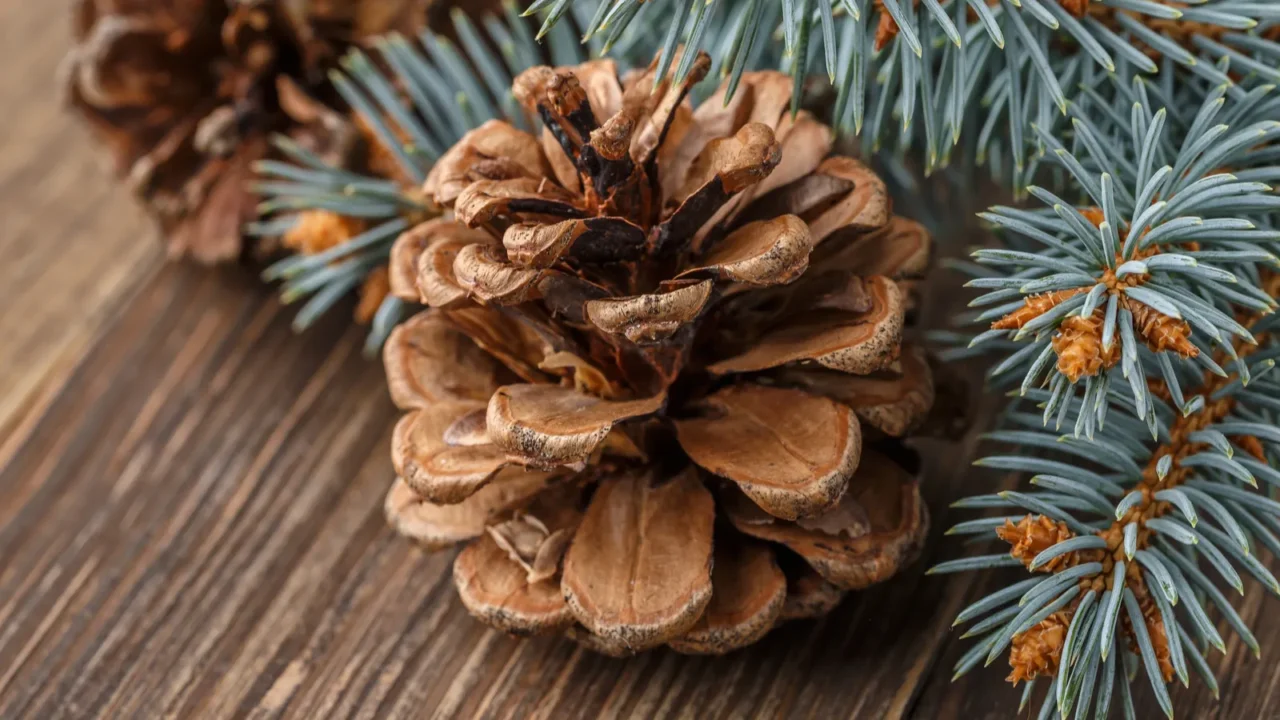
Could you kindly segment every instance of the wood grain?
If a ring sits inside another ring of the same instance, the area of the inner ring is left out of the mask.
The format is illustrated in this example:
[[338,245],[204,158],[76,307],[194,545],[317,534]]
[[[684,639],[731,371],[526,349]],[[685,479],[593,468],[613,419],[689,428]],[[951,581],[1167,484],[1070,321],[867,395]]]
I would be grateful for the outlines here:
[[[948,629],[950,617],[993,576],[925,578],[920,569],[947,553],[935,536],[949,523],[946,500],[978,489],[956,458],[972,454],[972,447],[933,447],[927,488],[936,523],[927,558],[901,577],[853,598],[824,620],[788,624],[751,649],[720,659],[693,658],[662,651],[629,660],[599,658],[560,640],[514,640],[482,628],[456,602],[448,576],[452,554],[425,555],[396,539],[384,526],[379,503],[392,473],[385,446],[394,417],[377,366],[359,356],[360,333],[337,315],[302,337],[288,331],[289,314],[248,277],[170,266],[146,279],[76,368],[0,474],[0,557],[0,717],[686,717],[1011,717],[1017,700],[995,668],[950,685],[947,671],[959,651]],[[1235,643],[1221,668],[1225,701],[1215,706],[1201,689],[1188,694],[1179,707],[1211,713],[1274,713],[1275,663],[1244,658]],[[1252,591],[1243,610],[1274,649],[1276,628],[1260,621],[1260,594]]]
[[[0,367],[0,439],[21,435],[20,427],[47,399],[119,301],[160,260],[157,244],[148,241],[149,225],[129,202],[126,193],[104,172],[102,155],[94,150],[87,134],[63,113],[55,83],[56,67],[68,44],[68,2],[47,3],[7,3],[0,11],[0,47],[6,71],[0,74],[0,95],[5,113],[4,130],[0,135],[0,194],[3,204],[0,262]],[[0,440],[0,461],[7,455],[6,443]]]
[[[246,273],[162,265],[145,221],[101,170],[83,132],[58,113],[48,82],[65,41],[65,4],[9,3],[0,13],[0,39],[10,56],[0,83],[9,113],[0,156],[0,199],[4,214],[0,373],[0,717],[7,718],[407,718],[412,717],[995,718],[1016,716],[1017,696],[996,666],[951,684],[950,667],[965,647],[948,628],[957,610],[1000,579],[994,574],[928,578],[922,568],[958,553],[937,539],[961,515],[947,510],[948,501],[1010,482],[969,472],[976,432],[960,445],[927,444],[926,492],[933,515],[932,538],[921,561],[896,579],[851,598],[826,619],[787,624],[750,649],[722,658],[695,658],[661,650],[628,660],[603,659],[556,639],[514,640],[472,621],[453,595],[449,554],[425,555],[394,537],[382,519],[381,500],[392,475],[386,446],[395,417],[377,364],[360,357],[361,333],[339,312],[302,337],[289,331],[290,314]],[[1221,703],[1196,682],[1175,699],[1182,717],[1280,717],[1280,631],[1271,602],[1253,585],[1240,606],[1263,642],[1264,658],[1255,661],[1234,639],[1214,663],[1224,684]],[[936,279],[927,318],[947,312],[954,281]],[[1000,400],[987,397],[973,418],[980,427]],[[1140,717],[1156,717],[1145,691]]]

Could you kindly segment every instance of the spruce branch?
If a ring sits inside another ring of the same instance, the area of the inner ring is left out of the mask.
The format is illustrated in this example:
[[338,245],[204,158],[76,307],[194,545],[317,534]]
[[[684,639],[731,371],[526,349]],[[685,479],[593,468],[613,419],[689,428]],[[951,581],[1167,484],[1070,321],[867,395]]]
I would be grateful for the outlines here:
[[1280,236],[1274,224],[1277,197],[1271,185],[1256,178],[1271,178],[1273,167],[1256,163],[1280,138],[1280,125],[1271,119],[1280,107],[1270,88],[1261,88],[1241,104],[1225,102],[1224,87],[1209,93],[1195,111],[1154,111],[1143,80],[1117,92],[1134,98],[1129,119],[1107,120],[1076,114],[1071,149],[1049,133],[1036,129],[1050,156],[1083,199],[1074,203],[1035,185],[1029,191],[1042,206],[1030,209],[998,206],[981,215],[1006,237],[1005,247],[977,250],[966,269],[976,276],[967,285],[986,291],[970,303],[975,310],[966,319],[989,327],[970,342],[972,348],[992,344],[1004,358],[990,373],[997,383],[1016,385],[1022,395],[1034,388],[1046,388],[1044,421],[1059,415],[1082,384],[1086,406],[1097,410],[1079,415],[1075,432],[1092,437],[1110,405],[1103,400],[1112,385],[1129,384],[1139,417],[1152,429],[1158,421],[1144,378],[1171,374],[1165,355],[1193,361],[1214,374],[1224,374],[1223,363],[1234,364],[1236,373],[1247,380],[1251,370],[1236,349],[1237,340],[1251,347],[1257,338],[1235,317],[1240,312],[1271,314],[1277,302],[1262,286],[1262,268],[1276,267]]
[[[1176,678],[1187,685],[1192,668],[1214,689],[1217,685],[1199,648],[1226,648],[1208,612],[1215,610],[1256,655],[1257,642],[1210,575],[1242,593],[1241,570],[1280,596],[1280,583],[1256,557],[1258,548],[1279,548],[1280,504],[1256,492],[1258,477],[1276,485],[1280,434],[1275,431],[1276,407],[1252,402],[1278,388],[1258,372],[1246,386],[1235,373],[1227,378],[1180,363],[1177,376],[1184,392],[1204,399],[1190,412],[1181,412],[1169,386],[1153,380],[1149,390],[1163,409],[1159,442],[1133,444],[1136,397],[1122,389],[1109,398],[1112,423],[1088,446],[1094,450],[1083,467],[1080,452],[1069,463],[1018,455],[989,458],[978,464],[1035,473],[1031,481],[1038,491],[976,498],[956,505],[1031,511],[1017,519],[1006,514],[984,526],[1010,545],[1009,554],[947,562],[930,572],[951,572],[1005,564],[998,558],[1013,558],[1037,576],[980,599],[960,614],[957,625],[977,621],[965,637],[978,637],[976,647],[957,664],[957,675],[968,671],[984,656],[988,663],[1008,647],[1012,682],[1032,682],[1043,676],[1053,680],[1040,714],[1068,717],[1077,707],[1086,712],[1096,698],[1096,717],[1105,717],[1118,677],[1111,667],[1120,659],[1127,666],[1139,666],[1166,715],[1174,714],[1166,685]],[[1234,340],[1234,354],[1270,369],[1277,353],[1274,314],[1241,316],[1259,343]],[[1034,448],[1054,445],[1056,433],[1028,429],[996,432],[991,439]],[[1272,298],[1280,294],[1280,276],[1266,269],[1263,284]],[[1039,424],[1035,415],[1021,423],[1014,414],[1010,421],[1032,429]],[[1127,698],[1133,673],[1119,678]],[[981,521],[969,521],[958,526],[963,533]],[[1082,414],[1090,411],[1078,400],[1074,409]]]
[[[1177,3],[1161,0],[703,0],[608,0],[597,8],[584,36],[588,41],[608,40],[634,25],[654,27],[667,38],[664,52],[670,55],[679,44],[710,51],[733,94],[744,70],[773,66],[793,74],[797,93],[806,74],[825,75],[837,91],[833,120],[843,131],[863,135],[867,148],[922,148],[927,172],[948,165],[956,147],[971,160],[988,163],[1016,189],[1036,175],[1042,148],[1029,129],[1032,123],[1050,131],[1063,121],[1070,106],[1107,78],[1157,77],[1174,84],[1197,80],[1224,86],[1238,99],[1256,82],[1280,82],[1280,48],[1274,28],[1280,20],[1280,6],[1235,0]],[[586,0],[539,1],[531,8],[576,6]],[[555,10],[545,20],[543,33],[561,17]],[[713,41],[716,28],[728,28],[727,35]]]
[[[1193,669],[1217,692],[1201,648],[1225,648],[1210,613],[1216,612],[1256,654],[1258,644],[1219,586],[1242,592],[1246,573],[1280,596],[1280,583],[1257,558],[1258,548],[1279,549],[1280,506],[1257,488],[1280,487],[1276,363],[1280,240],[1275,189],[1279,106],[1273,86],[1262,84],[1240,93],[1206,79],[1175,85],[1136,78],[1091,88],[1084,100],[1069,107],[1070,128],[1033,128],[1065,190],[1030,189],[1038,208],[995,207],[983,216],[1002,232],[1005,247],[978,251],[973,262],[956,264],[983,293],[967,318],[991,327],[971,343],[1003,357],[989,374],[996,383],[1018,388],[1002,429],[988,439],[1018,446],[1012,453],[981,459],[977,465],[1028,473],[1033,490],[964,499],[956,507],[995,509],[999,517],[965,521],[951,532],[979,537],[991,531],[1011,546],[1008,554],[981,556],[984,568],[1015,559],[1038,576],[978,601],[958,619],[979,642],[955,667],[959,675],[1009,649],[1010,681],[1025,682],[1024,705],[1038,677],[1051,681],[1039,715],[1106,717],[1116,693],[1117,662],[1127,668],[1119,689],[1128,718],[1133,716],[1129,683],[1138,676],[1150,684],[1164,713],[1173,715],[1167,684],[1176,678],[1186,685]],[[942,564],[932,572],[960,571],[972,563],[964,559]]]

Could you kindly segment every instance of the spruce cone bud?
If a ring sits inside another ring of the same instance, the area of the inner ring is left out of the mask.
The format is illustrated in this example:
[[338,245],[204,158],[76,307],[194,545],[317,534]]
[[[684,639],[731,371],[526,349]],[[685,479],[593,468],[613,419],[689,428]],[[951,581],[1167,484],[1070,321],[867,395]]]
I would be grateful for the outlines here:
[[1057,369],[1073,382],[1099,374],[1103,369],[1112,367],[1120,360],[1120,342],[1115,338],[1109,348],[1104,347],[1102,335],[1103,320],[1095,314],[1086,318],[1075,316],[1067,318],[1061,325],[1052,340],[1052,345],[1058,357]]
[[1042,676],[1050,677],[1056,675],[1072,614],[1065,611],[1060,611],[1053,614],[1028,630],[1015,636],[1011,642],[1009,662],[1011,667],[1011,673],[1006,679],[1015,685],[1019,682],[1030,681]]
[[1191,327],[1187,320],[1174,318],[1159,312],[1140,302],[1128,301],[1125,306],[1134,314],[1135,330],[1153,352],[1172,351],[1184,358],[1196,357],[1200,350],[1190,341]]
[[[1013,546],[1009,553],[1020,560],[1029,567],[1034,558],[1049,547],[1073,537],[1074,533],[1063,522],[1056,522],[1042,515],[1033,516],[1027,515],[1017,523],[1006,520],[1004,525],[995,529],[998,537]],[[1064,554],[1036,569],[1046,572],[1053,572],[1069,564],[1070,554]]]

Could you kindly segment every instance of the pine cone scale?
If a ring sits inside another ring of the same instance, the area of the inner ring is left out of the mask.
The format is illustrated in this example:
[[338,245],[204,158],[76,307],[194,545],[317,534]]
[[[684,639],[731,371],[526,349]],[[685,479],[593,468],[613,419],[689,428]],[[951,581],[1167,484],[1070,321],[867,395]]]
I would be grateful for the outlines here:
[[714,283],[710,280],[691,281],[664,292],[638,296],[590,300],[585,303],[585,317],[593,326],[606,333],[623,336],[636,344],[651,344],[667,339],[682,327],[694,321],[710,301]]
[[500,120],[490,120],[469,131],[433,165],[423,186],[424,193],[443,205],[455,204],[459,194],[473,182],[480,179],[504,180],[545,177],[551,169],[535,137]]
[[439,402],[427,409],[415,411],[404,416],[393,431],[392,459],[398,475],[415,491],[430,502],[448,504],[461,502],[472,495],[500,470],[508,465],[506,453],[494,444],[451,445],[445,438],[454,424],[476,411],[484,408],[483,404],[468,402]]
[[[781,150],[770,128],[762,123],[753,123],[745,126],[733,136],[711,141],[693,160],[683,184],[670,203],[676,206],[669,219],[659,226],[654,241],[655,252],[670,254],[686,251],[690,246],[700,250],[701,235],[696,235],[699,229],[727,215],[730,209],[729,199],[769,175],[781,160]],[[672,238],[678,239],[672,246]]]
[[695,463],[715,475],[733,480],[755,503],[775,517],[791,520],[824,512],[841,498],[861,456],[861,428],[855,415],[847,406],[801,391],[745,384],[718,391],[693,408],[697,416],[674,421],[680,444]]
[[[453,575],[460,599],[470,612],[494,627],[516,635],[533,635],[565,630],[575,621],[556,578],[560,561],[566,549],[565,544],[582,518],[570,502],[551,503],[535,501],[530,513],[496,525],[488,525],[486,533],[462,550],[454,562]],[[554,497],[558,500],[580,494],[578,487],[561,487],[547,491],[540,499]],[[535,529],[514,542],[503,531],[513,525]]]
[[808,226],[795,215],[783,215],[771,220],[756,221],[738,228],[709,248],[698,265],[680,272],[676,279],[693,275],[711,275],[719,279],[755,286],[766,286],[790,283],[807,271],[812,243]]
[[441,223],[432,230],[432,238],[415,256],[413,250],[404,248],[405,244],[418,244],[416,236],[410,233],[402,234],[393,247],[393,256],[403,253],[405,257],[401,269],[393,272],[406,277],[416,277],[418,293],[414,300],[420,299],[431,307],[440,308],[453,308],[470,304],[466,289],[461,285],[454,268],[458,255],[468,246],[492,242],[489,237],[455,222],[435,221]]
[[739,217],[741,212],[755,204],[759,199],[774,191],[811,176],[831,152],[834,138],[830,128],[817,120],[807,111],[800,111],[794,119],[789,115],[784,115],[777,128],[776,137],[780,147],[781,160],[771,173],[759,183],[745,192],[739,201],[734,218]]
[[603,481],[597,489],[564,561],[562,586],[566,601],[579,621],[594,634],[635,651],[651,648],[684,634],[696,624],[711,598],[712,536],[715,514],[714,500],[693,471],[687,471],[665,481],[647,474],[631,473]]
[[869,279],[864,286],[872,306],[862,313],[832,311],[797,313],[798,320],[780,323],[778,328],[765,334],[745,353],[710,365],[707,370],[716,374],[742,373],[766,370],[799,361],[811,360],[830,368],[856,374],[867,374],[887,367],[896,357],[901,339],[905,313],[901,292],[893,281],[877,276]]
[[655,412],[665,401],[664,395],[629,401],[609,401],[596,398],[573,389],[546,384],[526,384],[500,387],[492,396],[487,409],[487,430],[495,445],[531,465],[568,465],[585,462],[606,437],[617,422]]
[[530,583],[523,568],[511,560],[491,537],[483,536],[467,546],[454,562],[454,580],[463,603],[471,613],[493,627],[515,635],[534,635],[566,629],[574,619],[561,593],[559,583],[548,580]]
[[844,591],[827,581],[819,574],[807,565],[796,573],[786,573],[787,593],[780,615],[780,620],[803,619],[820,617],[830,612],[843,599]]
[[738,539],[716,538],[712,576],[712,596],[707,608],[694,627],[683,635],[670,641],[669,646],[678,652],[690,654],[723,654],[754,643],[770,630],[781,616],[787,600],[787,579],[774,559],[772,550],[766,544]]
[[425,409],[436,403],[451,400],[486,402],[501,382],[504,374],[495,360],[455,330],[441,312],[420,313],[399,326],[393,332],[384,352],[384,365],[387,371],[387,380],[393,401],[401,409]]
[[889,436],[902,437],[918,427],[934,404],[935,387],[925,351],[919,345],[905,344],[898,361],[882,370],[865,375],[855,375],[824,369],[788,368],[775,372],[772,377],[781,384],[805,389],[811,393],[828,397],[853,409],[860,421]]
[[843,589],[860,589],[881,581],[894,573],[918,552],[928,528],[927,512],[913,480],[892,461],[873,451],[864,451],[860,464],[861,473],[854,477],[850,490],[830,512],[841,521],[822,524],[826,527],[813,529],[767,516],[743,496],[730,496],[726,501],[726,514],[737,530],[750,536],[784,545],[802,557],[828,581]]
[[454,327],[487,353],[495,358],[520,379],[530,382],[546,382],[549,376],[539,368],[545,357],[563,348],[557,347],[559,338],[554,339],[535,328],[532,319],[527,317],[518,319],[496,309],[472,304],[445,310],[445,316]]
[[820,273],[835,272],[855,272],[867,275],[880,275],[896,279],[901,288],[903,279],[918,279],[923,277],[930,261],[931,237],[921,224],[895,215],[885,227],[869,232],[861,232],[838,230],[811,253],[810,262],[814,270]]
[[386,498],[384,511],[392,527],[428,550],[439,550],[480,537],[487,526],[503,514],[532,500],[548,486],[554,474],[511,469],[502,471],[494,479],[461,502],[453,504],[438,504],[426,500],[402,479],[396,480]]

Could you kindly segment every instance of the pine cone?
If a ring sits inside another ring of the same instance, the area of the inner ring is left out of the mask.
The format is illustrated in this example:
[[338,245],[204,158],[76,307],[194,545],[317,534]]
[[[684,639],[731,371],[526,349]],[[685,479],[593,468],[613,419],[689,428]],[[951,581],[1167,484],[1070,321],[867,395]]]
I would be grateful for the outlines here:
[[249,189],[253,162],[267,155],[269,132],[283,131],[335,158],[342,153],[347,122],[308,94],[324,78],[319,63],[332,57],[331,49],[309,24],[300,23],[280,3],[218,0],[158,0],[121,3],[110,0],[81,0],[76,9],[74,34],[77,43],[64,61],[67,101],[83,116],[112,151],[117,168],[159,223],[172,253],[211,262],[235,258],[241,253],[241,225],[253,217],[255,200]]
[[728,107],[720,94],[694,109],[685,96],[710,65],[703,53],[686,83],[654,82],[654,68],[620,82],[610,60],[567,69],[534,68],[516,79],[515,96],[547,125],[540,139],[494,120],[468,134],[436,164],[423,189],[457,216],[418,226],[398,239],[390,263],[392,293],[431,306],[392,332],[384,356],[392,398],[407,413],[394,432],[393,461],[399,475],[386,504],[393,526],[431,549],[474,537],[455,563],[455,580],[464,605],[487,623],[516,634],[562,632],[597,651],[618,655],[667,644],[682,652],[721,653],[752,643],[781,620],[830,611],[843,592],[886,579],[914,558],[928,525],[910,453],[896,441],[918,424],[934,399],[929,364],[917,347],[901,348],[906,299],[897,281],[924,271],[930,240],[920,225],[893,216],[883,182],[857,160],[829,155],[832,132],[806,113],[789,116],[790,80],[780,73],[749,73]]
[[[307,0],[287,3],[262,0],[79,0],[74,13],[74,45],[63,63],[66,99],[110,149],[117,169],[156,218],[172,254],[210,263],[238,258],[243,250],[241,227],[256,214],[252,163],[268,155],[271,134],[283,133],[332,164],[346,165],[357,150],[359,133],[335,107],[342,107],[325,75],[344,51],[359,40],[395,30],[413,33],[455,4],[444,0]],[[467,5],[487,10],[495,4],[487,0]]]

